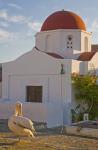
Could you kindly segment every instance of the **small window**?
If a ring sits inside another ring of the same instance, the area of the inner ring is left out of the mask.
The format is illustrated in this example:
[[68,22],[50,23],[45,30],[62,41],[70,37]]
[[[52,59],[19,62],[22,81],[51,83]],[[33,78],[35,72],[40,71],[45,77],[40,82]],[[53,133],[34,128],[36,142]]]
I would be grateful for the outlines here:
[[67,37],[67,47],[68,49],[72,49],[73,47],[72,37],[73,36],[69,35]]
[[68,36],[68,40],[71,41],[72,39],[72,37],[70,36]]
[[26,89],[26,96],[27,102],[40,102],[41,104],[42,100],[42,86],[27,86]]

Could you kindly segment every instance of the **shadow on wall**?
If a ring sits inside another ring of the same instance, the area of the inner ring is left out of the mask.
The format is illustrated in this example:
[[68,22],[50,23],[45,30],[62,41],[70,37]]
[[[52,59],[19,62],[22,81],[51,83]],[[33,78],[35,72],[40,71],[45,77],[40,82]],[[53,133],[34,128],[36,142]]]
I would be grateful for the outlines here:
[[80,75],[86,75],[88,72],[88,62],[86,61],[82,62],[80,62],[79,67],[79,71]]
[[98,76],[98,68],[96,69],[92,69],[88,71],[89,74]]
[[[80,62],[79,69],[80,75],[87,75],[85,74],[97,75],[98,77],[98,68],[96,68],[95,69],[94,64],[89,65],[88,62],[86,61],[84,62]],[[88,67],[89,66],[89,69]]]

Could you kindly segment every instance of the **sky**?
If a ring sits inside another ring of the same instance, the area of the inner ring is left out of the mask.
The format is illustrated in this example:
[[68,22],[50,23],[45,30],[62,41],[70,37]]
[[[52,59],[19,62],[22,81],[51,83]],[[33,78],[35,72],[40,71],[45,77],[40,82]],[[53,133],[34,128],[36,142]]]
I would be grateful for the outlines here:
[[98,44],[98,0],[0,0],[0,63],[10,61],[15,59],[25,53],[29,51],[34,47],[35,43],[35,34],[40,31],[40,29],[44,21],[48,16],[56,11],[63,10],[68,10],[73,12],[81,16],[84,21],[86,25],[87,31],[92,32],[92,43],[94,44]]

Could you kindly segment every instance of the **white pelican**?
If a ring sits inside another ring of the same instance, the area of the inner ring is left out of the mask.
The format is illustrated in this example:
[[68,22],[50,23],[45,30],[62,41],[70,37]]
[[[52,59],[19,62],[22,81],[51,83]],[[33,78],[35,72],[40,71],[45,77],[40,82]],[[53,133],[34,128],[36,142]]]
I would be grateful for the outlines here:
[[35,130],[33,124],[33,122],[29,119],[25,117],[22,116],[22,103],[18,102],[15,104],[15,112],[13,116],[8,120],[8,126],[10,130],[20,137],[21,136],[26,136],[34,138],[34,135],[33,134]]

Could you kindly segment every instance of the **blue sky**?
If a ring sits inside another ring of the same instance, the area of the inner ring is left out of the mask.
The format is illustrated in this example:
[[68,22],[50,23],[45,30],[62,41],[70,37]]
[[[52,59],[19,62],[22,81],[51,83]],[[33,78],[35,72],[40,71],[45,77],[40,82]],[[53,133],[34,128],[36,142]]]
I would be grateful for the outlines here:
[[93,33],[92,42],[94,44],[98,43],[98,0],[71,0],[0,0],[0,62],[3,62],[12,60],[18,57],[24,53],[32,49],[34,45],[35,41],[35,37],[33,36],[37,33],[36,32],[40,31],[42,24],[47,17],[48,16],[52,13],[59,10],[66,9],[64,10],[69,10],[76,13],[82,17],[86,24],[87,30]]

